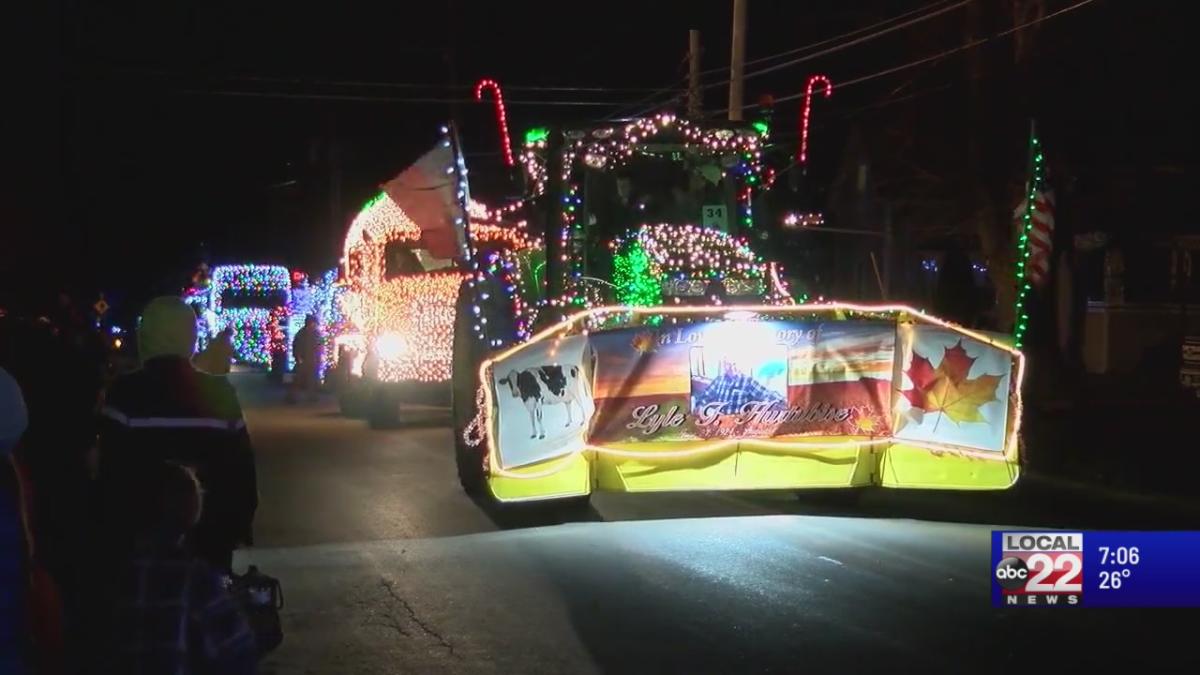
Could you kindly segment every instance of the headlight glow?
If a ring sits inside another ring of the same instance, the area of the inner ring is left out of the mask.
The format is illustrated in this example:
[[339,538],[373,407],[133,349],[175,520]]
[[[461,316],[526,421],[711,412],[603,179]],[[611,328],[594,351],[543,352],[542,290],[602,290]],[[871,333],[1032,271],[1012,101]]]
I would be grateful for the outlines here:
[[389,332],[381,335],[376,342],[376,352],[380,359],[387,361],[397,360],[407,351],[408,347],[407,342],[401,334],[394,332]]

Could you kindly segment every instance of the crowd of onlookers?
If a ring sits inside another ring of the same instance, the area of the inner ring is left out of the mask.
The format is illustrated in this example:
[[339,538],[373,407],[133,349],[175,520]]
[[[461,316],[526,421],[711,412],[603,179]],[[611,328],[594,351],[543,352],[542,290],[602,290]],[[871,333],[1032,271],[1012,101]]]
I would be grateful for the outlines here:
[[0,673],[249,673],[255,670],[262,650],[236,592],[233,549],[252,543],[252,523],[257,505],[255,459],[238,398],[227,377],[230,353],[193,356],[196,324],[193,310],[176,297],[160,297],[145,306],[137,332],[138,367],[121,373],[113,369],[111,347],[91,321],[65,298],[50,312],[17,315],[0,309]]

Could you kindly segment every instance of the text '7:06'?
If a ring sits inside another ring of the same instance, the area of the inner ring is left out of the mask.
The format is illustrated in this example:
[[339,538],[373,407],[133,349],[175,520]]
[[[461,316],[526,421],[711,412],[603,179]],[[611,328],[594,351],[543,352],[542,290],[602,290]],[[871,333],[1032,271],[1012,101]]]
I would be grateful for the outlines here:
[[1098,548],[1100,555],[1100,565],[1138,565],[1140,560],[1140,554],[1137,546],[1127,547],[1122,546],[1116,547],[1099,546]]

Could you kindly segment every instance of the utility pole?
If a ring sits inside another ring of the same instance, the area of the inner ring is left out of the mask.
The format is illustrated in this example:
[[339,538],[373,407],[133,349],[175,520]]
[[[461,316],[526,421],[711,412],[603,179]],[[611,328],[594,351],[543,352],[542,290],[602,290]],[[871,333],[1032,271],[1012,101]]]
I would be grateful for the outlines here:
[[692,28],[689,32],[689,80],[687,114],[690,119],[700,119],[702,115],[702,106],[700,82],[701,78],[700,62],[701,56],[700,31]]
[[328,141],[327,145],[328,159],[328,176],[329,180],[328,193],[329,222],[332,230],[335,244],[334,250],[339,250],[340,246],[338,244],[345,236],[344,227],[345,223],[342,209],[341,190],[342,186],[341,161],[338,145],[336,119],[332,111],[328,118]]
[[728,117],[730,121],[743,121],[743,84],[745,56],[746,26],[746,9],[748,0],[734,0],[732,32],[732,43]]

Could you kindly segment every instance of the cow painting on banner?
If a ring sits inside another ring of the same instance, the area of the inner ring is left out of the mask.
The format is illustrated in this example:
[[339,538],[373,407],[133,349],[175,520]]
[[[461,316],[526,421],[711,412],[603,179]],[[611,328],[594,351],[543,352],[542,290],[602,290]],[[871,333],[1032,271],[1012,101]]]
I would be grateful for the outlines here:
[[888,436],[891,431],[892,382],[895,352],[895,324],[888,322],[763,321],[699,323],[670,328],[621,330],[591,336],[598,360],[595,395],[597,410],[591,438],[596,443],[831,436]]
[[589,378],[591,353],[585,337],[572,337],[537,344],[496,365],[492,373],[494,401],[498,414],[497,423],[500,450],[498,459],[503,468],[517,467],[583,450],[586,440],[586,434],[594,409]]
[[545,365],[527,369],[509,371],[508,375],[499,380],[499,384],[509,386],[511,395],[515,398],[520,398],[530,415],[531,439],[545,439],[544,406],[561,403],[566,408],[567,418],[565,427],[570,428],[572,424],[572,409],[577,406],[580,412],[577,420],[577,424],[583,424],[585,417],[581,400],[582,396],[580,379],[581,369],[574,365]]

